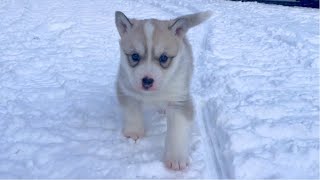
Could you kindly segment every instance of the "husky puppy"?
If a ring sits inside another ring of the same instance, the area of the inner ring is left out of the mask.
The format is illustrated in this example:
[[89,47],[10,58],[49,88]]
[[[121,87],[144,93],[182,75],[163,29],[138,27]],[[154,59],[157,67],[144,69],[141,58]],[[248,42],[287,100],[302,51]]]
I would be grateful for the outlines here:
[[188,165],[188,148],[190,139],[189,136],[194,117],[194,110],[189,88],[193,71],[193,57],[191,47],[185,35],[189,29],[203,22],[211,16],[211,12],[209,11],[182,16],[172,20],[145,19],[141,20],[128,18],[121,12],[117,11],[115,14],[115,21],[117,29],[120,35],[120,63],[117,80],[117,90],[118,100],[122,108],[124,117],[123,126],[123,135],[136,140],[144,136],[145,131],[144,127],[142,107],[148,103],[164,105],[167,118],[167,132],[165,146],[164,161],[167,167],[176,170],[180,170],[185,169]]

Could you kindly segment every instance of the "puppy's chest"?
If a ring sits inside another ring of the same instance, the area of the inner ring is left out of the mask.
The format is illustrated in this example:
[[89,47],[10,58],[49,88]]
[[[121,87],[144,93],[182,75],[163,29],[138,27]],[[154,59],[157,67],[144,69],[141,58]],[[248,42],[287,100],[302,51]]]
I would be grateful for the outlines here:
[[142,105],[143,109],[146,111],[155,111],[159,112],[164,111],[166,110],[168,106],[168,102],[144,102]]

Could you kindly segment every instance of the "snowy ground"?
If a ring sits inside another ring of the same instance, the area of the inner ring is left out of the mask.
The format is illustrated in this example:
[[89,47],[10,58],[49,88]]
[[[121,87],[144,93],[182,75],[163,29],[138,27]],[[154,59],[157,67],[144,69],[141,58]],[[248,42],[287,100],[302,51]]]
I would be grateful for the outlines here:
[[[136,1],[114,2],[103,0],[87,0],[79,1],[61,0],[57,1],[39,0],[0,0],[0,178],[185,178],[319,178],[319,11],[315,9],[248,3],[221,1],[207,2],[203,0],[193,1]],[[191,166],[183,172],[175,172],[166,169],[161,162],[166,126],[163,116],[150,112],[146,137],[136,143],[123,137],[120,132],[121,120],[115,94],[114,84],[119,60],[118,34],[114,24],[114,11],[121,10],[130,17],[145,18],[172,18],[179,15],[210,9],[214,12],[214,17],[204,24],[190,31],[189,38],[193,45],[196,68],[192,86],[197,112],[191,148]]]

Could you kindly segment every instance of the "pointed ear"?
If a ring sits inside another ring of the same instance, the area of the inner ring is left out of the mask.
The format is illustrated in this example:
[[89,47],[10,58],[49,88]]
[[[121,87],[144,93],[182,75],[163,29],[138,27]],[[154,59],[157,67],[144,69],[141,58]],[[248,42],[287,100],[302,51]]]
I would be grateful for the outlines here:
[[197,25],[198,25],[211,17],[212,13],[211,11],[206,11],[204,12],[203,12],[187,15],[179,17],[173,20],[172,21],[170,27],[169,25],[169,30],[170,30],[177,36],[182,38],[186,34],[189,29]]
[[122,36],[126,33],[132,28],[132,24],[128,18],[124,15],[125,14],[119,11],[116,11],[115,14],[115,22],[117,27],[118,33],[119,31],[120,36]]

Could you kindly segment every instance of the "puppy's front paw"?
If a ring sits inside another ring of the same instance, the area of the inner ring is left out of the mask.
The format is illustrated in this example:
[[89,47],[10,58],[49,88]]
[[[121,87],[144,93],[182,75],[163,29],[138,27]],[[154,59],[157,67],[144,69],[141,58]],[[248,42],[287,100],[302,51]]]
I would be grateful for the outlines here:
[[181,154],[177,156],[172,155],[168,154],[166,154],[165,157],[165,164],[167,168],[175,170],[183,170],[187,168],[189,164],[189,160],[187,155],[181,155]]
[[138,139],[143,137],[145,133],[143,128],[124,128],[123,131],[123,135],[128,138],[131,138],[136,141],[137,139],[138,141]]

